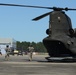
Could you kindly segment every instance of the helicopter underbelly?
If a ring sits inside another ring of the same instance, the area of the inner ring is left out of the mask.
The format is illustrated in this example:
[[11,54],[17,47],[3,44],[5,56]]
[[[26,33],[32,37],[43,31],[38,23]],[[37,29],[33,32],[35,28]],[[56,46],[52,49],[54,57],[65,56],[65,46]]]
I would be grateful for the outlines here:
[[72,52],[67,48],[65,47],[67,46],[63,45],[65,44],[60,41],[56,40],[50,40],[45,38],[44,40],[43,38],[43,43],[47,50],[48,54],[52,57],[58,57],[71,56],[72,54]]

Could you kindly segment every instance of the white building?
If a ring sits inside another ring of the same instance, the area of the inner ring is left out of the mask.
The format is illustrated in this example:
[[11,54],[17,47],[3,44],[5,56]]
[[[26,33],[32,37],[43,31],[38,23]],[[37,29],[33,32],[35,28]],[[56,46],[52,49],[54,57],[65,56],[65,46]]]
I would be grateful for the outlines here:
[[8,47],[14,47],[12,48],[16,49],[16,40],[15,40],[12,38],[0,38],[0,48],[2,52],[5,48],[7,44],[8,45],[10,46]]

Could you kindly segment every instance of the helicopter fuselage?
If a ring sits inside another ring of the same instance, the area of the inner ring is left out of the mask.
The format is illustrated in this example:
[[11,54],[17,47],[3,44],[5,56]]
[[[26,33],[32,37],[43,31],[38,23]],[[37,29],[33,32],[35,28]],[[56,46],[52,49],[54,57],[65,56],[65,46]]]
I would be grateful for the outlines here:
[[48,32],[48,36],[47,37],[43,39],[43,43],[47,50],[48,54],[52,57],[58,57],[67,56],[71,56],[75,57],[76,55],[76,33],[74,33],[74,29],[72,28],[71,19],[66,15],[64,11],[52,11],[50,14],[50,22]]

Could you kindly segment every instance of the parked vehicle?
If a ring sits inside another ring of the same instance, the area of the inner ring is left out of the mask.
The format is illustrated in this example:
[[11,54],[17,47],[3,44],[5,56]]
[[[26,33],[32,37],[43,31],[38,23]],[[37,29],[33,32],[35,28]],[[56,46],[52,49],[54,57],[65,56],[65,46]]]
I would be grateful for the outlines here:
[[18,51],[18,55],[22,55],[23,57],[23,52],[22,51]]

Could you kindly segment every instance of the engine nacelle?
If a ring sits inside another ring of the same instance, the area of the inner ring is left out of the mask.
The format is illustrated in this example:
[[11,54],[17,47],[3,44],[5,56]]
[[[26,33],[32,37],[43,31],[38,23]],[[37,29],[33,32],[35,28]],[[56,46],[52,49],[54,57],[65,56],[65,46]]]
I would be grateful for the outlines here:
[[51,29],[47,29],[46,32],[47,35],[51,34]]

